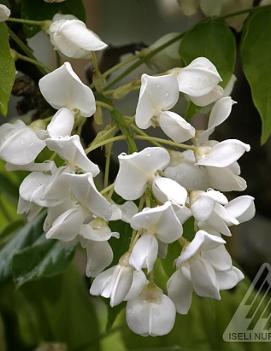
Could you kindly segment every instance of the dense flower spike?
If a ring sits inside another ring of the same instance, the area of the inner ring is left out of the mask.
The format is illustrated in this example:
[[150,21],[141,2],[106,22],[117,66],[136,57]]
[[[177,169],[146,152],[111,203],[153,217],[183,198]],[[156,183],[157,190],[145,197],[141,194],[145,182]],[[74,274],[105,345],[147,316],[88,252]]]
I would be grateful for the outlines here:
[[108,46],[92,31],[87,28],[85,23],[81,21],[77,18],[73,16],[69,15],[64,15],[56,14],[48,30],[50,37],[52,43],[56,49],[66,56],[72,58],[86,58],[90,56],[91,52],[101,50]]
[[[87,277],[93,278],[89,294],[109,298],[112,307],[126,301],[126,321],[131,330],[140,335],[160,336],[169,333],[174,325],[176,313],[187,314],[191,306],[193,292],[202,297],[220,299],[220,291],[234,287],[243,278],[243,274],[233,265],[222,235],[231,236],[231,227],[251,219],[255,214],[254,198],[248,195],[239,196],[229,201],[223,192],[245,190],[246,182],[240,175],[239,158],[251,149],[248,144],[236,139],[220,141],[211,139],[212,133],[228,118],[235,103],[229,95],[235,80],[233,76],[224,90],[220,85],[221,77],[213,63],[205,57],[198,57],[185,67],[172,69],[164,75],[154,76],[143,74],[135,118],[124,118],[120,126],[113,121],[94,139],[89,147],[85,150],[80,138],[81,122],[95,113],[96,103],[92,90],[79,79],[68,62],[42,78],[39,83],[41,93],[49,104],[58,111],[52,116],[27,127],[24,122],[6,123],[0,127],[0,157],[7,162],[6,169],[11,170],[22,170],[31,172],[22,182],[19,191],[18,213],[25,213],[30,220],[45,207],[48,211],[43,226],[47,239],[59,240],[67,245],[79,245],[85,250],[87,258],[85,272]],[[49,29],[52,42],[59,51],[70,57],[87,57],[92,51],[104,48],[105,44],[80,21],[72,16],[56,15]],[[109,185],[110,165],[110,151],[106,156],[106,165],[104,171],[104,188],[101,192],[94,182],[100,171],[99,167],[88,158],[88,154],[96,148],[128,137],[135,141],[141,138],[155,145],[130,154],[122,153],[118,155],[119,169],[116,178]],[[198,130],[172,109],[178,102],[180,96],[200,107],[203,114],[209,114],[205,130]],[[168,249],[173,243],[177,243],[176,271],[168,279],[167,292],[160,290],[155,268],[165,260],[169,260]],[[170,140],[152,137],[140,130],[158,126]],[[111,221],[125,222],[131,228],[131,236],[119,226],[119,232],[113,232]],[[45,147],[50,154],[50,161],[34,162]],[[189,218],[194,226],[195,236],[190,228],[189,238],[183,226]],[[120,239],[121,254],[114,252],[111,242]],[[201,5],[207,12],[208,3],[203,1]],[[100,104],[109,107],[103,100]]]

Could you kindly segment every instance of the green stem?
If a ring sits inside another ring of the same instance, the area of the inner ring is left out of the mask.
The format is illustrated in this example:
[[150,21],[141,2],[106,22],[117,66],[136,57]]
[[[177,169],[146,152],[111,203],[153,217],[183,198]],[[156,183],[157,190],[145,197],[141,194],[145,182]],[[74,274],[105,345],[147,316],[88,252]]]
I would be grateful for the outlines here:
[[47,21],[40,21],[24,19],[15,18],[9,17],[7,20],[7,22],[10,22],[19,23],[31,25],[44,27],[43,26],[45,25]]
[[[144,132],[139,128],[133,124],[131,124],[131,128],[135,130],[133,131],[135,131],[140,135],[145,137],[149,137],[149,135],[148,134]],[[153,141],[149,140],[152,144],[156,146],[161,147],[161,144],[157,142],[152,140]]]
[[100,194],[104,195],[105,194],[109,192],[113,189],[114,189],[114,183],[111,184],[102,190],[101,189]]
[[189,145],[180,143],[176,143],[172,141],[160,138],[149,136],[135,135],[135,139],[144,140],[151,142],[156,142],[174,147],[175,147],[188,150],[196,150],[197,148],[197,147],[193,145]]
[[47,73],[51,72],[50,71],[50,70],[47,66],[40,62],[35,59],[29,57],[21,54],[15,51],[14,50],[15,54],[15,58],[31,63],[38,67],[42,68]]
[[93,68],[93,84],[95,88],[97,91],[98,92],[102,91],[104,84],[104,78],[100,71],[96,54],[97,53],[93,52],[91,54],[91,60]]
[[235,12],[231,13],[221,16],[220,16],[217,18],[225,19],[237,16],[248,13],[252,13],[260,9],[269,8],[271,8],[271,5],[267,5],[263,6],[258,6],[249,8]]
[[102,101],[96,100],[96,105],[104,108],[107,109],[107,110],[112,112],[114,109],[112,106]]
[[121,136],[116,136],[100,142],[93,145],[91,145],[85,150],[86,154],[87,154],[100,147],[106,145],[110,143],[113,143],[117,141],[124,140],[126,139],[126,136],[124,135],[119,135]]
[[103,73],[103,77],[105,78],[116,71],[129,63],[133,62],[133,61],[137,60],[137,56],[135,55],[129,55],[128,57],[124,59],[120,62]]
[[110,165],[111,159],[111,155],[113,143],[109,143],[111,144],[106,145],[105,149],[106,157],[106,161],[104,175],[104,187],[106,188],[108,185],[109,177]]
[[[136,62],[129,67],[123,72],[109,83],[109,84],[105,86],[104,90],[108,90],[110,88],[129,74],[139,67],[144,63],[161,51],[174,43],[182,38],[185,33],[184,31],[183,33],[179,34],[178,35],[167,42],[159,46],[142,57],[139,57]],[[140,53],[137,55],[140,56]]]

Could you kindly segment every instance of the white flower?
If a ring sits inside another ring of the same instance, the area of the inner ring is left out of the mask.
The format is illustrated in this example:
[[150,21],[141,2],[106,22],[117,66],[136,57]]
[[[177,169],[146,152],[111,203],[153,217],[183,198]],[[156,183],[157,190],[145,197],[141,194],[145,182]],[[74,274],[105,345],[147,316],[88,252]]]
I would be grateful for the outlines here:
[[92,173],[93,176],[96,176],[100,172],[99,167],[90,160],[88,158],[81,144],[79,135],[74,135],[72,136],[50,138],[46,139],[46,144],[49,149],[55,152],[63,159],[68,162],[70,167],[77,167],[83,170],[83,171]]
[[92,31],[87,28],[84,22],[73,16],[69,15],[62,15],[58,14],[53,17],[53,20],[48,30],[52,44],[54,45],[55,49],[59,51],[66,56],[72,58],[87,58],[90,56],[91,52],[101,50],[108,46]]
[[143,73],[141,80],[141,86],[135,119],[137,126],[142,129],[148,128],[157,122],[160,126],[164,133],[176,142],[183,142],[192,138],[195,134],[195,129],[180,116],[176,113],[167,110],[171,109],[177,102],[179,96],[177,80],[175,76],[171,74],[154,77]]
[[224,246],[225,242],[223,239],[217,236],[211,235],[204,231],[200,230],[196,234],[192,242],[185,246],[180,256],[176,262],[178,269],[171,277],[168,282],[168,295],[175,303],[177,311],[182,314],[186,314],[191,306],[193,289],[198,296],[207,297],[220,300],[220,290],[225,289],[230,289],[235,286],[238,282],[244,278],[242,272],[232,266],[231,258]]
[[179,96],[178,86],[177,81],[175,76],[171,74],[160,76],[150,76],[144,73],[141,78],[141,86],[138,103],[136,110],[135,122],[139,128],[144,129],[149,128],[152,124],[152,118],[162,111],[166,111],[170,109],[177,103]]
[[85,174],[67,174],[65,175],[68,186],[69,185],[71,193],[74,197],[80,204],[83,207],[98,217],[100,217],[106,220],[110,220],[112,213],[112,206],[100,193],[97,189],[93,180],[93,176],[90,172]]
[[196,105],[202,107],[208,106],[209,105],[213,103],[224,96],[224,91],[222,87],[218,85],[217,85],[208,93],[204,95],[197,97],[189,97],[192,102]]
[[152,270],[158,254],[158,240],[165,244],[171,243],[181,237],[183,231],[182,224],[175,213],[172,204],[167,201],[164,205],[153,208],[146,208],[132,217],[131,222],[132,228],[144,231],[142,236],[137,241],[132,251],[129,261],[130,264],[138,270],[143,268],[147,268],[149,273]]
[[82,224],[80,227],[80,240],[82,247],[86,249],[87,253],[87,257],[86,274],[89,277],[95,277],[101,272],[108,266],[110,265],[113,259],[113,252],[108,242],[111,237],[119,238],[119,233],[112,232],[106,222],[100,218],[95,218],[87,224]]
[[94,280],[91,286],[90,290],[90,294],[95,295],[95,296],[100,295],[106,298],[110,298],[110,306],[113,307],[117,305],[123,301],[128,299],[133,298],[138,295],[146,284],[146,278],[143,272],[139,272],[135,271],[128,263],[129,258],[126,253],[124,256],[122,256],[118,265],[114,266],[99,274]]
[[158,176],[156,176],[153,181],[152,186],[152,191],[157,200],[158,200],[162,203],[169,201],[176,205],[184,206],[185,203],[187,198],[187,190],[182,186],[172,179]]
[[66,108],[74,112],[79,111],[82,116],[89,117],[93,115],[96,110],[95,99],[92,91],[89,87],[82,83],[80,79],[73,70],[69,62],[65,62],[62,66],[44,76],[39,82],[39,87],[42,94],[48,103],[55,109]]
[[19,191],[20,197],[24,200],[38,205],[44,207],[53,207],[58,205],[64,201],[69,194],[67,192],[68,188],[65,179],[66,176],[69,171],[64,167],[54,170],[51,174],[47,174],[40,172],[33,172],[28,175],[23,181],[20,186]]
[[205,95],[209,93],[216,87],[218,83],[222,80],[216,68],[211,61],[204,57],[200,57],[193,60],[189,65],[185,67],[180,69],[177,78],[179,86],[179,90],[184,93],[190,96],[195,97],[199,97]]
[[132,153],[128,155],[124,153],[120,154],[118,157],[120,165],[119,171],[115,183],[115,192],[127,200],[134,200],[140,197],[144,192],[149,182],[152,182],[157,171],[165,168],[169,162],[170,158],[166,149],[159,147],[148,147],[141,151]]
[[224,168],[230,166],[235,162],[246,152],[250,151],[250,146],[236,139],[228,139],[221,142],[213,144],[213,146],[209,145],[199,147],[197,152],[198,160],[196,164],[197,165],[213,167]]
[[2,4],[0,4],[0,23],[3,22],[4,22],[9,18],[11,13],[9,8],[6,6]]
[[135,333],[144,336],[160,336],[168,334],[172,329],[175,323],[176,311],[174,304],[168,296],[164,295],[158,287],[151,283],[149,283],[137,298],[128,301],[126,308],[126,318],[129,328]]
[[74,205],[74,206],[64,212],[53,221],[51,228],[47,231],[46,236],[47,239],[57,239],[62,241],[67,242],[74,240],[77,236],[79,234],[80,228],[88,214],[82,207],[78,205]]
[[17,165],[26,165],[34,161],[38,154],[46,147],[45,142],[39,139],[34,131],[29,127],[25,125],[22,121],[18,120],[13,124],[7,123],[3,124],[0,128],[0,158],[12,164]]

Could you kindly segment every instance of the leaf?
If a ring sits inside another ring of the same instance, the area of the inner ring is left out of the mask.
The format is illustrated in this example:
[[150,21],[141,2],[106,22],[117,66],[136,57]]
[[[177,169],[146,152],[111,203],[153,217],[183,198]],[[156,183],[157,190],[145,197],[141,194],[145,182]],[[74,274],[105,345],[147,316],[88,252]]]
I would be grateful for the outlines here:
[[[81,0],[67,0],[61,3],[47,3],[42,0],[23,0],[21,6],[21,17],[25,19],[38,20],[51,20],[56,13],[69,14],[73,15],[77,17],[84,22],[86,18],[84,6]],[[37,26],[28,25],[24,25],[24,30],[27,37],[31,37],[41,30],[41,27]]]
[[32,244],[43,232],[42,227],[44,219],[44,213],[42,213],[34,219],[32,222],[28,223],[18,231],[16,235],[0,250],[0,283],[1,283],[12,277],[11,265],[14,255],[18,253],[22,249]]
[[209,19],[198,24],[185,34],[180,45],[180,52],[181,58],[186,66],[193,60],[198,57],[203,56],[212,61],[217,68],[223,80],[222,86],[225,86],[233,74],[236,60],[236,45],[234,36],[230,29],[221,20]]
[[56,240],[47,239],[43,236],[32,245],[20,251],[14,255],[12,262],[12,272],[14,280],[19,287],[28,282],[35,281],[44,278],[50,277],[64,272],[73,258],[75,250],[75,245],[65,245],[61,242]]
[[0,23],[0,49],[1,47],[0,54],[0,114],[6,117],[8,110],[8,105],[11,92],[14,83],[15,77],[16,72],[14,59],[11,54],[9,43],[9,36],[7,27],[4,23]]
[[36,350],[41,343],[52,342],[60,342],[66,345],[68,350],[77,351],[99,350],[99,328],[96,311],[87,289],[87,285],[75,267],[72,264],[64,274],[30,283],[19,289],[15,289],[11,283],[0,285],[0,310],[3,312],[8,350]]
[[269,137],[271,132],[271,44],[270,40],[271,28],[271,8],[256,11],[249,19],[242,37],[241,48],[241,58],[244,72],[251,88],[253,101],[262,119],[262,143],[265,143]]
[[110,222],[110,227],[112,231],[113,232],[117,232],[120,234],[120,238],[118,239],[113,238],[110,240],[110,244],[114,253],[114,258],[112,264],[113,265],[117,264],[120,258],[129,248],[129,246],[132,234],[132,229],[129,224],[121,221],[114,221]]

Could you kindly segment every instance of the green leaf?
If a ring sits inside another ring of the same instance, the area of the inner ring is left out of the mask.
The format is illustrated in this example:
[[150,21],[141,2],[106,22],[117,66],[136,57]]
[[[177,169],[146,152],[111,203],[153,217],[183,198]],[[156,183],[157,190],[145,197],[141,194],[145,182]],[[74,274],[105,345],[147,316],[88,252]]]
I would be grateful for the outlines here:
[[236,45],[234,36],[230,29],[221,20],[209,19],[198,24],[185,34],[180,45],[180,56],[186,66],[188,64],[197,57],[203,56],[211,60],[217,68],[223,80],[222,86],[225,86],[229,80],[234,71],[236,56]]
[[47,239],[43,236],[37,240],[34,244],[20,251],[14,255],[12,262],[12,269],[13,277],[18,287],[21,286],[25,283],[38,280],[42,278],[47,278],[64,272],[73,258],[75,250],[75,245],[65,245],[61,242],[56,240]]
[[42,228],[44,219],[44,212],[38,216],[33,221],[28,223],[18,231],[14,237],[0,250],[0,283],[5,281],[11,277],[12,277],[11,265],[14,255],[24,248],[32,244],[43,232]]
[[[61,3],[47,3],[43,0],[23,0],[21,6],[21,17],[26,19],[37,20],[51,20],[56,13],[69,14],[73,15],[80,19],[80,20],[85,21],[86,18],[84,6],[81,0],[67,0]],[[41,28],[37,26],[25,25],[24,28],[27,37],[31,37],[41,30]]]
[[262,143],[266,142],[270,135],[271,131],[271,44],[270,40],[271,30],[271,9],[269,8],[258,11],[249,18],[244,32],[242,37],[241,48],[241,56],[244,72],[251,88],[253,101],[262,119]]
[[8,110],[8,104],[12,88],[14,83],[15,77],[16,72],[14,59],[11,54],[9,43],[9,36],[7,27],[4,23],[0,23],[0,49],[1,47],[0,54],[0,114],[6,117]]

